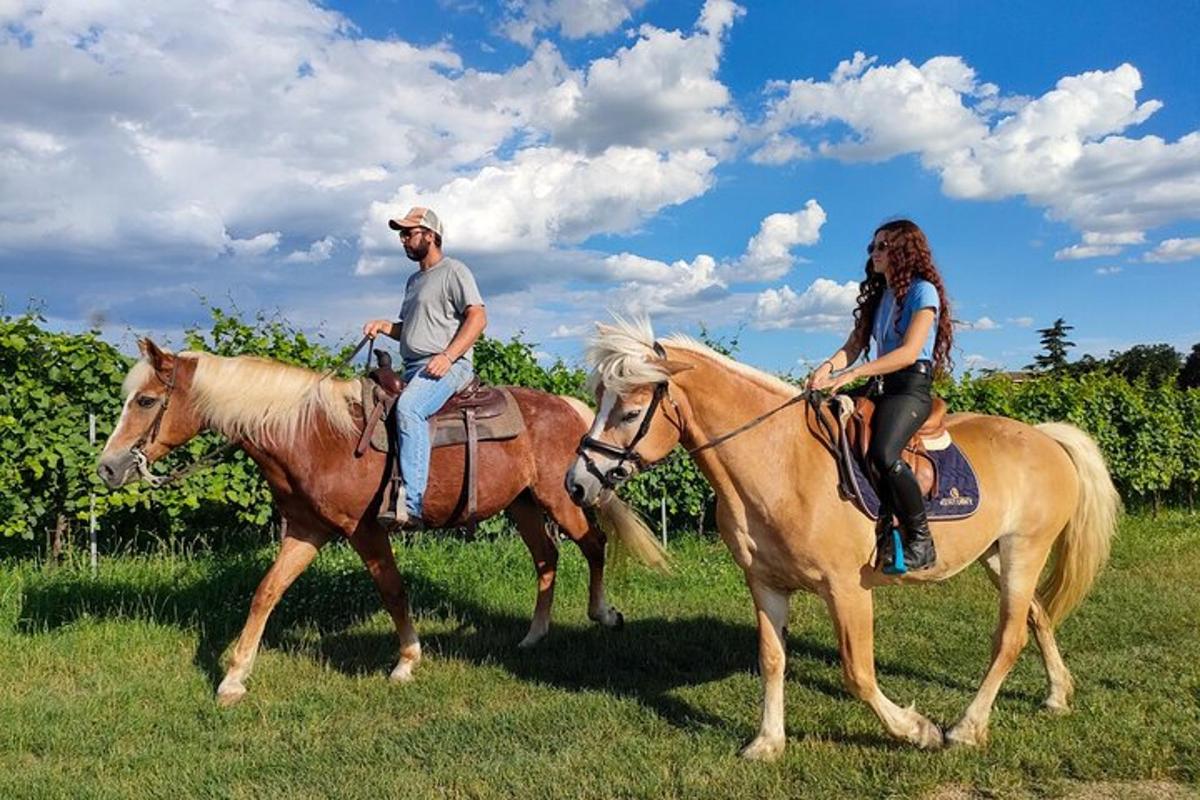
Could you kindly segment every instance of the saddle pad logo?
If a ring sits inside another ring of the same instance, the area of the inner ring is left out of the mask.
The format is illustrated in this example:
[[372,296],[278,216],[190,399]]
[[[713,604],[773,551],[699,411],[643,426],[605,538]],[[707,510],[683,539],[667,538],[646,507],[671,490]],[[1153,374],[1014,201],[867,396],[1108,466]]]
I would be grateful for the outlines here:
[[962,495],[957,487],[951,487],[947,495],[938,499],[939,505],[943,507],[961,507],[974,505],[975,501],[975,497],[966,496]]

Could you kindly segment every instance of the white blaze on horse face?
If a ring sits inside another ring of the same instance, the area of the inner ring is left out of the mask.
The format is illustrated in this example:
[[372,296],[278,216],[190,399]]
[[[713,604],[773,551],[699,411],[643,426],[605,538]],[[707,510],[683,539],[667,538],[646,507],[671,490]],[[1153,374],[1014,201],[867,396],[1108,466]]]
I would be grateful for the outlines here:
[[101,454],[101,458],[107,456],[115,441],[122,438],[131,405],[139,394],[137,391],[133,391],[127,396],[123,405],[121,414],[118,420],[106,442]]
[[592,439],[597,439],[606,426],[609,417],[618,397],[615,393],[610,392],[607,388],[603,388],[601,395],[599,409],[594,419],[589,435]]

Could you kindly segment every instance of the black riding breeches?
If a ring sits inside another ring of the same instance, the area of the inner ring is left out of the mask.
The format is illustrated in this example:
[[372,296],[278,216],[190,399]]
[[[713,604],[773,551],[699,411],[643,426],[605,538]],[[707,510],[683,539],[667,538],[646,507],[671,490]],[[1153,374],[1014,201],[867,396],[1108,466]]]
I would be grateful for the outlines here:
[[928,418],[932,405],[931,391],[932,379],[927,373],[906,369],[884,376],[882,393],[874,397],[875,407],[872,419],[872,436],[868,454],[869,463],[878,475],[882,502],[906,524],[925,513],[919,485],[910,468],[900,459],[903,448]]

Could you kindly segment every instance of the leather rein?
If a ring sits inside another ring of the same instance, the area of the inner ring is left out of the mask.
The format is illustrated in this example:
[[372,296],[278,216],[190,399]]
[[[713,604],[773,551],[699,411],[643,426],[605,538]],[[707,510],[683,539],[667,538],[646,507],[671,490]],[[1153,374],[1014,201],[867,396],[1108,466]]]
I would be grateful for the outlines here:
[[[812,411],[829,440],[821,442],[826,448],[836,453],[837,436],[828,420],[819,410],[827,395],[819,390],[807,390],[789,398],[784,402],[734,429],[694,447],[678,450],[655,462],[648,462],[635,449],[647,433],[653,417],[665,396],[677,410],[678,422],[672,421],[682,434],[686,425],[669,393],[669,379],[656,384],[653,397],[632,440],[623,448],[595,439],[589,433],[582,438],[576,452],[583,460],[588,471],[596,477],[606,489],[614,490],[633,474],[624,465],[628,462],[633,464],[641,474],[663,466],[680,456],[690,457],[705,450],[714,448],[755,427],[786,408],[801,402],[806,403],[806,411]],[[600,470],[591,457],[589,451],[599,452],[619,461],[606,472]],[[665,349],[656,341],[653,346],[656,353],[662,358],[666,357]]]

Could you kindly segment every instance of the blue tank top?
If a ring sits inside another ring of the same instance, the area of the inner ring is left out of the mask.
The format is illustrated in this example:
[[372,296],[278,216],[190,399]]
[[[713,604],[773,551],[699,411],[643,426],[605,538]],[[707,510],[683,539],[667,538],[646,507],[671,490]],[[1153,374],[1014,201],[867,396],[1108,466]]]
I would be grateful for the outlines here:
[[[911,283],[902,308],[898,309],[894,295],[890,288],[886,288],[877,307],[872,329],[872,337],[875,343],[876,359],[898,348],[901,344],[913,317],[919,309],[932,308],[935,314],[934,322],[920,352],[919,359],[932,360],[932,351],[935,340],[940,312],[940,303],[936,288],[930,281],[919,279]],[[898,313],[899,325],[894,324]]]

